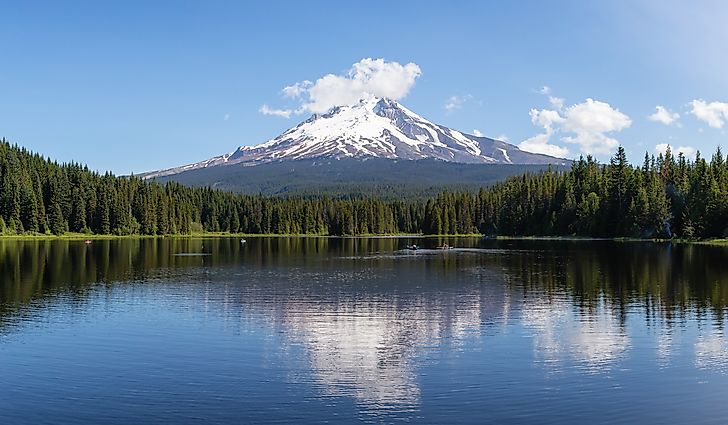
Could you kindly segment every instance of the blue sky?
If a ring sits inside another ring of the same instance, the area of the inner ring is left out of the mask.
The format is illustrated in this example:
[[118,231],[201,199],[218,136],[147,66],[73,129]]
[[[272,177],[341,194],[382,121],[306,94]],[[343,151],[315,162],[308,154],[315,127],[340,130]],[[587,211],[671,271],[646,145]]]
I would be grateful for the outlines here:
[[[0,97],[0,136],[61,161],[78,160],[94,169],[128,173],[180,165],[234,150],[236,146],[262,143],[307,117],[315,100],[337,98],[339,88],[317,83],[324,75],[333,74],[345,85],[351,82],[352,66],[372,57],[365,71],[384,82],[384,93],[395,93],[404,105],[431,120],[466,132],[478,131],[531,149],[565,153],[570,158],[589,151],[604,161],[615,142],[624,145],[634,163],[666,143],[691,154],[696,148],[709,155],[721,143],[725,146],[728,111],[728,28],[728,3],[717,1],[667,1],[379,2],[93,2],[6,2],[0,5]],[[297,98],[283,96],[283,88],[308,80]],[[271,110],[291,110],[288,118],[260,113],[263,104]],[[667,109],[650,120],[658,105]]]

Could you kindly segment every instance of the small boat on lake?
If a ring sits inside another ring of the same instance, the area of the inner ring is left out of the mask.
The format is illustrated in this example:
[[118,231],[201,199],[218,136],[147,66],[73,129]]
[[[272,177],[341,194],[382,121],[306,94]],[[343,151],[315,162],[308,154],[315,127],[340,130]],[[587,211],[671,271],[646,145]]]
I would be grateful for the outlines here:
[[419,247],[415,244],[411,245],[410,245],[405,248],[409,250],[416,251],[418,248]]

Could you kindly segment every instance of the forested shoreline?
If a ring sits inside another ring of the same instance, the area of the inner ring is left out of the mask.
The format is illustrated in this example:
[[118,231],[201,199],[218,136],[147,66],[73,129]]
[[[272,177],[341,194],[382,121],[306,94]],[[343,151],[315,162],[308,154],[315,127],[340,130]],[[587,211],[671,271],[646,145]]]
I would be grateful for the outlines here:
[[600,164],[590,157],[578,159],[570,170],[527,173],[481,189],[478,193],[445,192],[426,200],[406,200],[386,201],[374,198],[334,199],[327,197],[289,198],[243,195],[206,188],[190,188],[171,181],[163,184],[134,177],[117,177],[110,173],[99,174],[77,163],[60,164],[11,144],[4,139],[0,143],[0,235],[63,234],[69,232],[104,235],[156,235],[219,232],[262,234],[359,235],[410,234],[478,234],[512,236],[568,236],[670,238],[711,238],[728,236],[728,162],[719,148],[708,161],[698,154],[694,161],[667,152],[656,157],[646,155],[641,166],[630,165],[621,146],[608,164]]

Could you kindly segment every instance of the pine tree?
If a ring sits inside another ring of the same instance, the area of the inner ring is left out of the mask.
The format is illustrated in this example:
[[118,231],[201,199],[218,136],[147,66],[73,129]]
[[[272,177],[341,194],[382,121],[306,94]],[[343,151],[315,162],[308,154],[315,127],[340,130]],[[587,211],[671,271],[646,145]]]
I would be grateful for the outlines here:
[[38,218],[37,203],[35,198],[36,196],[33,190],[24,184],[21,190],[20,198],[21,206],[21,220],[24,230],[30,232],[38,232],[39,230]]
[[60,202],[51,202],[50,207],[49,226],[52,233],[56,235],[63,235],[66,231],[66,224],[61,207]]
[[79,189],[73,189],[73,199],[72,208],[73,210],[71,230],[75,232],[87,232],[86,215],[86,209],[85,198],[81,193]]
[[630,175],[625,151],[623,147],[619,146],[616,154],[610,159],[609,180],[609,185],[607,189],[609,193],[609,214],[611,218],[611,229],[609,229],[610,235],[618,235],[623,234],[626,227],[624,223],[629,203],[628,198],[628,182]]

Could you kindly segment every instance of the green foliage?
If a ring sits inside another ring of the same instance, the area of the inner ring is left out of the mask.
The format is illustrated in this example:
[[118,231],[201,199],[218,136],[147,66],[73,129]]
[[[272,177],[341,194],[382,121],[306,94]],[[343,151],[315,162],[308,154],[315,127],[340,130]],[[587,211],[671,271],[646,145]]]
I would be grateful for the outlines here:
[[582,200],[577,207],[577,221],[574,228],[575,233],[587,235],[597,234],[599,231],[600,199],[596,192],[591,192],[585,196],[582,196]]
[[310,197],[274,197],[238,194],[205,188],[190,188],[175,182],[160,183],[133,177],[120,177],[92,172],[77,163],[58,164],[1,140],[0,145],[0,233],[5,234],[48,232],[59,235],[68,231],[101,234],[183,234],[205,232],[231,232],[263,234],[298,234],[343,235],[411,233],[440,234],[463,234],[622,237],[669,237],[704,238],[724,236],[728,228],[728,163],[719,149],[708,162],[698,155],[694,162],[680,155],[676,158],[669,152],[656,158],[647,156],[641,167],[630,166],[621,147],[608,165],[599,164],[591,157],[581,158],[567,171],[548,169],[510,177],[475,193],[467,190],[447,191],[426,199],[379,197],[357,195],[334,198],[324,194]]

